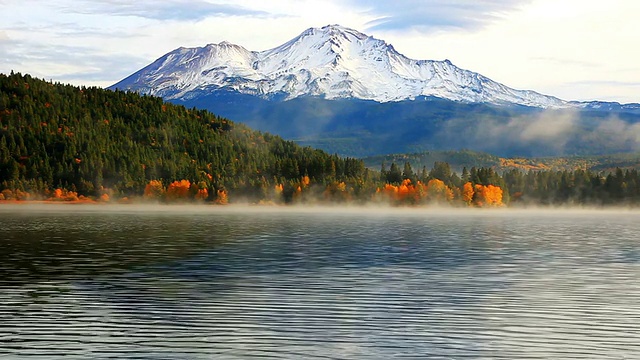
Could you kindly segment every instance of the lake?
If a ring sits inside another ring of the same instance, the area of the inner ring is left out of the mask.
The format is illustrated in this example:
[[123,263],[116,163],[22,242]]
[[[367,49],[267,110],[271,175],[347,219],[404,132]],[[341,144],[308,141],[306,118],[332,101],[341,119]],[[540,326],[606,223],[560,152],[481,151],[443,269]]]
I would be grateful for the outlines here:
[[42,205],[4,205],[0,207],[0,358],[138,359],[425,359],[627,359],[640,358],[640,211],[508,210],[324,209],[237,207]]

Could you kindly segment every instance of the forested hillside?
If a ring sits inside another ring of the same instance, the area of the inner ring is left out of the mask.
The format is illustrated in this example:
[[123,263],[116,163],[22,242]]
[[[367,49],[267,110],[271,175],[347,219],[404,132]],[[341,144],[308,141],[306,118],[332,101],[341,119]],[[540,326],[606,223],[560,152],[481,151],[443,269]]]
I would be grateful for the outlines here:
[[322,151],[302,147],[276,136],[258,132],[202,110],[191,109],[167,103],[159,98],[118,91],[110,91],[94,87],[86,88],[50,83],[22,74],[0,75],[0,189],[17,189],[41,195],[61,188],[81,195],[97,197],[106,194],[124,196],[141,195],[152,180],[160,181],[165,188],[179,180],[187,180],[194,188],[207,190],[207,198],[213,198],[221,191],[234,191],[249,199],[263,199],[277,184],[286,185],[307,176],[311,181],[324,184],[334,181],[352,181],[365,175],[365,168],[360,160],[331,156]]

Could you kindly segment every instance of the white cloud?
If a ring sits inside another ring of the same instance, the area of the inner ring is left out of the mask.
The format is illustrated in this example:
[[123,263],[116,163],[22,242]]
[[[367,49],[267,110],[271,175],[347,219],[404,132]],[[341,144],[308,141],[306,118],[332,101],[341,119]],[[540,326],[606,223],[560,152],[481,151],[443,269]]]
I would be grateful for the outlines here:
[[471,0],[459,0],[455,1],[445,0],[416,0],[394,1],[360,0],[348,0],[343,2],[360,8],[376,18],[368,24],[368,29],[379,30],[405,30],[415,28],[428,32],[446,29],[465,29],[470,30],[480,28],[499,19],[515,9],[532,1],[530,0],[487,0],[483,1]]
[[[640,31],[640,23],[635,19],[640,10],[640,3],[632,1],[614,0],[606,2],[596,1],[566,0],[559,2],[552,0],[538,0],[505,18],[471,34],[456,32],[443,32],[427,36],[415,32],[399,39],[398,50],[410,51],[413,56],[450,59],[457,65],[476,71],[513,87],[534,90],[567,99],[587,100],[591,99],[618,100],[625,102],[640,102],[637,92],[626,87],[602,88],[596,84],[600,81],[640,81],[640,49],[636,45]],[[583,83],[580,87],[569,86],[579,82]],[[414,47],[416,43],[420,44],[419,48]]]
[[65,11],[73,13],[86,14],[93,14],[97,13],[118,16],[132,16],[149,19],[164,20],[183,20],[188,21],[201,20],[208,17],[219,16],[233,16],[266,17],[275,15],[265,11],[258,11],[240,6],[230,3],[224,3],[218,4],[200,0],[166,0],[160,1],[140,0],[133,2],[129,0],[93,0],[89,1],[77,1],[64,7]]
[[630,124],[616,117],[612,117],[600,123],[595,133],[601,136],[607,137],[613,141],[621,143],[632,143],[635,150],[640,149],[640,123]]
[[519,138],[524,142],[539,141],[551,141],[556,144],[562,142],[566,139],[566,135],[573,131],[576,124],[577,118],[573,112],[565,112],[553,115],[543,112],[536,118],[523,121],[515,120],[511,121],[516,123],[521,129],[518,134]]

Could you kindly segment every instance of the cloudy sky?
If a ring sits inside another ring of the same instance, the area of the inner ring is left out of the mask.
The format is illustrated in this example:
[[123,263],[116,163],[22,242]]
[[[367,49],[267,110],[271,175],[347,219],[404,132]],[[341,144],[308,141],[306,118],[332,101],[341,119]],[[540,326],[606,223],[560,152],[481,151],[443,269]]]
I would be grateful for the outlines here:
[[630,0],[338,0],[0,0],[0,72],[16,71],[56,81],[81,85],[109,86],[177,47],[195,47],[226,40],[253,50],[264,50],[278,46],[310,27],[338,24],[356,29],[392,44],[398,51],[414,59],[450,60],[457,66],[477,72],[514,88],[529,89],[569,100],[603,100],[625,102],[640,102],[640,8],[640,1]]

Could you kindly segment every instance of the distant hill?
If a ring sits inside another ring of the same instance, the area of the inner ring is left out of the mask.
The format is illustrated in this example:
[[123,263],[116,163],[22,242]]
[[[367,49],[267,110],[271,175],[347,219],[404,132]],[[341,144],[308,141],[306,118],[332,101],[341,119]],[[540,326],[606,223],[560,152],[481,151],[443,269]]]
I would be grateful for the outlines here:
[[275,133],[299,143],[347,156],[366,156],[441,150],[470,150],[490,153],[504,157],[524,157],[600,155],[640,151],[640,114],[631,113],[567,109],[546,110],[532,107],[461,103],[435,98],[428,98],[409,101],[380,103],[372,101],[345,99],[328,100],[314,97],[302,97],[283,102],[273,102],[246,95],[231,93],[217,93],[204,98],[177,103],[211,110],[260,130]]
[[430,170],[436,162],[445,162],[449,164],[452,170],[460,174],[463,168],[482,167],[498,169],[501,161],[498,156],[485,153],[464,150],[462,151],[432,151],[404,154],[394,154],[365,157],[363,160],[366,166],[372,169],[380,170],[383,162],[387,168],[392,163],[400,164],[409,163],[413,169],[419,170],[425,167]]
[[491,168],[500,172],[512,169],[517,169],[525,172],[530,170],[539,171],[564,171],[587,170],[606,173],[613,172],[618,168],[623,169],[633,169],[640,170],[640,153],[627,153],[604,155],[556,157],[528,157],[506,158],[484,153],[466,150],[460,151],[431,151],[415,153],[381,155],[362,158],[365,164],[370,169],[380,170],[383,163],[388,167],[392,163],[400,164],[409,163],[415,170],[425,167],[429,169],[433,168],[435,162],[441,162],[448,163],[453,171],[461,173],[464,168],[480,167]]

